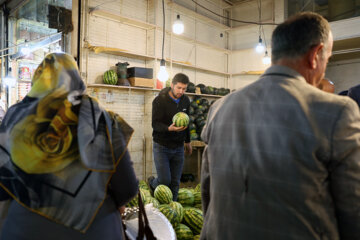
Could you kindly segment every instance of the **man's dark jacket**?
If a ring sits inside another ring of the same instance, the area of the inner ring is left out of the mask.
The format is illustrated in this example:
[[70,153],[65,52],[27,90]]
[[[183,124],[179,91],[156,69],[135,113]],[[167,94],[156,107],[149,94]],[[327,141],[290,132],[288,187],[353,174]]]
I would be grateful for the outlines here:
[[186,142],[186,143],[190,142],[190,133],[188,128],[183,131],[178,132],[172,131],[168,131],[168,127],[172,124],[172,119],[175,114],[179,112],[184,112],[188,114],[190,103],[189,98],[185,95],[181,96],[179,103],[176,103],[169,95],[170,87],[162,89],[159,95],[153,100],[152,107],[152,116],[153,138],[154,142],[169,148],[175,148],[181,146]]

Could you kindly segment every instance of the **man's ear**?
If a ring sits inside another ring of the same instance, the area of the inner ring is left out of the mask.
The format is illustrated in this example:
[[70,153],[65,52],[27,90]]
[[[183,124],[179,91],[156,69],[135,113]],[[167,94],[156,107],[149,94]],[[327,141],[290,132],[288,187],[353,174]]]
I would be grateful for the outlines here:
[[307,56],[307,60],[311,69],[316,69],[317,67],[318,61],[321,56],[324,45],[325,44],[321,43],[315,46],[310,49]]

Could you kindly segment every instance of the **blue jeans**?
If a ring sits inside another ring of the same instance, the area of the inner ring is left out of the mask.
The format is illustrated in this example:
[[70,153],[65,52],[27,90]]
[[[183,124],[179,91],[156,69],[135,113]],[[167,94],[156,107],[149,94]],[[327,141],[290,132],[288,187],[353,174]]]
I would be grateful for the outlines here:
[[171,189],[173,196],[173,201],[176,201],[177,199],[181,176],[184,162],[184,147],[182,146],[175,148],[168,148],[157,143],[153,141],[153,148],[154,160],[158,177],[154,179],[150,182],[151,187],[155,189],[159,184],[167,185]]

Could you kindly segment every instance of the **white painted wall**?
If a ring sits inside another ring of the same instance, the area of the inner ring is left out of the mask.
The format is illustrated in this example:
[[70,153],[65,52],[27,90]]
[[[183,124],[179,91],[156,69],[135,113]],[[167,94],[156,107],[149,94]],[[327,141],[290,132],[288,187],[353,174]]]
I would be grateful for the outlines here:
[[338,93],[343,90],[346,90],[356,85],[360,84],[360,59],[355,59],[353,60],[341,61],[329,64],[327,68],[326,75],[330,80],[334,82],[335,88],[335,92]]

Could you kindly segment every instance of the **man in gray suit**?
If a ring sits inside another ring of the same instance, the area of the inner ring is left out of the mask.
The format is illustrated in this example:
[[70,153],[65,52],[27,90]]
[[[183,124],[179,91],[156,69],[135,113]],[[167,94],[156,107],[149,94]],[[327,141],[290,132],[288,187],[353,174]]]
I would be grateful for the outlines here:
[[327,93],[315,87],[324,76],[327,63],[332,51],[333,39],[328,22],[316,13],[301,13],[290,18],[275,28],[272,38],[272,66],[254,83],[215,102],[209,111],[208,120],[201,136],[207,145],[203,155],[202,178],[202,189],[204,220],[201,239],[252,240],[306,240],[321,239],[334,240],[339,239],[360,240],[360,114],[356,103],[349,98]]

